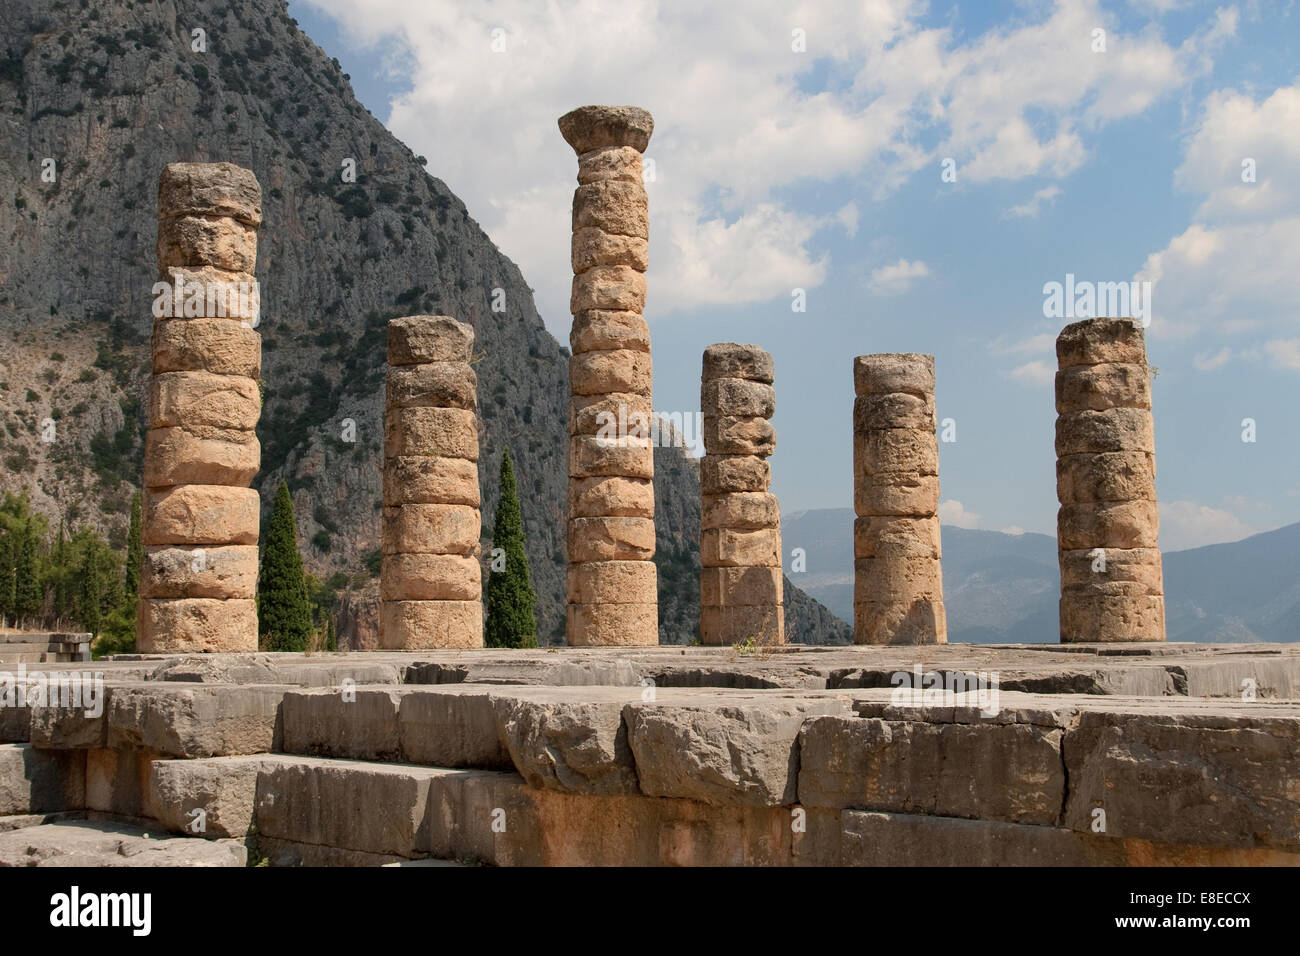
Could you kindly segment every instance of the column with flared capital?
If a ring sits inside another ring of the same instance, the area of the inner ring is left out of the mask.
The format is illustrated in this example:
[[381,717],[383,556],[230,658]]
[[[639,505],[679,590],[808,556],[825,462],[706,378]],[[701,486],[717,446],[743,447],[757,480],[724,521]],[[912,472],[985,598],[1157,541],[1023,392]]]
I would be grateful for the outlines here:
[[644,315],[648,258],[648,203],[642,177],[642,156],[653,130],[653,119],[647,111],[631,106],[585,106],[560,117],[560,132],[579,156],[578,184],[572,205],[572,315],[570,374],[567,609],[566,636],[570,646],[649,645],[658,644],[657,583],[655,549],[650,341]]

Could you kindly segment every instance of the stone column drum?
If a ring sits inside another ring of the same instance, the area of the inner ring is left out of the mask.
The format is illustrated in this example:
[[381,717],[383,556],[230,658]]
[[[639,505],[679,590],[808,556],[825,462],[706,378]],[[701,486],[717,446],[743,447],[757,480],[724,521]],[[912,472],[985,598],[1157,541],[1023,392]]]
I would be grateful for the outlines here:
[[854,361],[855,400],[853,422],[855,495],[854,558],[854,643],[903,645],[946,643],[946,619],[943,601],[940,532],[938,516],[939,483],[934,398],[934,363],[931,355],[904,353],[858,356]]
[[766,460],[775,449],[775,432],[769,420],[775,409],[774,364],[770,354],[752,345],[724,343],[709,346],[704,352],[701,394],[705,455],[701,460],[701,556],[700,638],[703,645],[723,645],[750,642],[763,645],[784,643],[782,552],[779,501],[769,492],[770,468]]
[[1056,432],[1058,512],[1058,546],[1061,577],[1060,638],[1063,643],[1165,641],[1165,623],[1161,554],[1159,550],[1150,376],[1142,328],[1129,319],[1099,318],[1068,324],[1057,338],[1058,371],[1055,382],[1057,417]]
[[643,315],[648,259],[648,203],[642,179],[642,156],[654,127],[648,112],[635,107],[586,106],[572,111],[559,119],[560,132],[578,155],[579,169],[572,214],[572,263],[574,274],[571,299],[570,426],[568,510],[567,643],[572,646],[653,645],[659,643],[655,549],[650,342]]
[[260,503],[258,492],[248,486],[260,468],[260,446],[255,430],[260,414],[261,343],[255,278],[257,231],[262,219],[260,186],[251,172],[228,163],[176,163],[165,166],[159,181],[157,253],[160,284],[154,287],[154,325],[145,450],[142,531],[143,553],[137,619],[137,650],[148,653],[257,651],[258,631],[256,600]]
[[413,316],[391,320],[388,327],[381,591],[379,647],[388,649],[473,648],[482,647],[481,571],[478,558],[481,523],[478,469],[477,378],[470,364],[474,335],[471,327],[446,316]]

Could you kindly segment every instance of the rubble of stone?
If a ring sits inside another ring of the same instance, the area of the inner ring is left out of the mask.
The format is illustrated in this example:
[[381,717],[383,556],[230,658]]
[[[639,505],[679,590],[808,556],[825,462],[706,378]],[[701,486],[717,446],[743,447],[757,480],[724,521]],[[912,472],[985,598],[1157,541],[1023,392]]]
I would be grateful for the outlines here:
[[705,456],[701,459],[700,640],[703,645],[776,645],[785,643],[782,556],[779,501],[769,492],[770,468],[767,459],[775,449],[775,432],[769,420],[775,411],[774,363],[770,354],[754,346],[723,342],[704,349],[701,391]]
[[474,335],[471,327],[450,317],[417,315],[389,320],[388,337],[383,486],[383,525],[379,646],[390,649],[482,647],[483,627],[479,549],[481,522],[478,469],[477,380],[471,364]]
[[864,355],[854,359],[853,375],[856,396],[853,415],[854,499],[854,640],[856,644],[939,644],[947,642],[942,587],[938,460],[934,399],[935,378],[933,356],[913,353]]
[[259,495],[248,486],[260,467],[260,446],[255,430],[260,414],[261,339],[256,329],[258,300],[224,296],[222,290],[255,287],[256,233],[261,221],[261,190],[253,173],[228,163],[175,163],[165,166],[159,181],[157,257],[160,283],[180,291],[182,301],[155,312],[144,465],[143,556],[139,586],[137,647],[144,652],[235,652],[257,650],[256,587],[258,572]]
[[658,644],[658,605],[654,511],[650,334],[644,318],[648,256],[648,201],[643,179],[643,154],[654,126],[649,113],[635,107],[587,106],[569,112],[559,119],[560,132],[579,157],[578,183],[573,200],[570,388],[566,638],[569,646],[648,645]]
[[[721,648],[621,648],[397,652],[149,657],[60,666],[104,671],[108,702],[97,715],[69,706],[0,709],[0,865],[198,864],[383,865],[435,859],[503,865],[1300,865],[1300,647],[1152,644],[1003,646],[807,648],[788,645],[757,655]],[[907,679],[920,672],[939,690],[917,696]],[[1241,700],[1245,679],[1258,694]]]
[[1129,319],[1097,318],[1066,325],[1056,340],[1059,369],[1055,377],[1058,515],[1058,547],[1061,575],[1060,638],[1063,643],[1104,641],[1145,642],[1166,640],[1161,553],[1159,549],[1150,369],[1147,363],[1143,329]]

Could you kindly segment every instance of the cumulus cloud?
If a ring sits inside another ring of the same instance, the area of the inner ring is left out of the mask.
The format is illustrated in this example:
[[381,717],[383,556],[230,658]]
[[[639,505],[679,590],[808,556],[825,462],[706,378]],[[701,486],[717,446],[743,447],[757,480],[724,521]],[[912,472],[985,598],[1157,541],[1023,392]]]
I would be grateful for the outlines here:
[[[583,102],[638,103],[653,112],[658,125],[647,154],[656,164],[656,180],[648,186],[652,212],[649,317],[703,305],[762,301],[825,281],[828,259],[815,246],[823,229],[857,232],[858,206],[795,211],[788,188],[801,183],[862,183],[863,199],[886,195],[920,170],[938,174],[941,159],[954,158],[961,182],[1067,175],[1087,160],[1088,139],[1102,124],[1140,113],[1184,84],[1203,52],[1201,45],[1172,47],[1153,30],[1122,35],[1096,0],[1063,0],[970,38],[950,26],[926,26],[923,0],[844,0],[794,7],[782,2],[664,4],[646,0],[609,4],[586,0],[540,4],[516,0],[474,6],[442,0],[303,0],[333,16],[357,43],[391,46],[412,89],[394,101],[388,123],[458,194],[501,249],[521,264],[553,329],[567,324],[569,204],[576,161],[554,125],[558,115]],[[1091,29],[1100,23],[1113,27],[1106,55],[1090,52]],[[794,28],[806,32],[806,53],[791,49]],[[807,80],[823,69],[836,79],[819,89]]]
[[1159,503],[1160,529],[1160,545],[1166,551],[1189,549],[1206,545],[1236,541],[1255,533],[1255,529],[1227,511],[1185,500]]
[[1060,187],[1053,185],[1036,191],[1030,199],[1024,203],[1013,206],[1004,214],[1004,218],[1036,218],[1045,205],[1049,205],[1061,192]]
[[1053,384],[1056,370],[1053,365],[1041,360],[1034,360],[1016,367],[1007,374],[1009,378],[1022,383],[1037,386],[1049,385]]
[[980,519],[980,515],[966,510],[960,501],[953,499],[949,499],[940,503],[938,507],[938,516],[941,523],[967,529],[977,529]]
[[1225,347],[1212,354],[1201,354],[1194,357],[1193,362],[1195,368],[1200,371],[1213,371],[1221,368],[1231,360],[1233,353],[1231,348]]
[[888,296],[897,295],[907,292],[917,280],[928,276],[930,271],[927,265],[920,261],[911,261],[901,258],[896,262],[873,270],[868,281],[868,287],[875,295]]
[[1273,340],[1265,344],[1265,350],[1276,366],[1289,370],[1300,371],[1300,338]]

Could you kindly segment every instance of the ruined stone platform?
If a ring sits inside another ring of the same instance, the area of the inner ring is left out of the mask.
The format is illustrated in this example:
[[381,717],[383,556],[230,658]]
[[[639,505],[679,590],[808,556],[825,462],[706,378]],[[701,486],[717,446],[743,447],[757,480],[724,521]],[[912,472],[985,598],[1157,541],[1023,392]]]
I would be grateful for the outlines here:
[[[437,860],[504,865],[1300,865],[1300,645],[1077,645],[834,647],[790,646],[749,655],[729,648],[669,647],[130,657],[88,664],[28,665],[22,680],[40,683],[48,672],[104,674],[98,706],[0,706],[0,846],[0,864],[24,860],[85,817],[218,842],[214,859],[229,861],[229,846],[246,848],[248,862],[275,865],[386,865]],[[919,680],[958,689],[936,698],[895,686]]]

